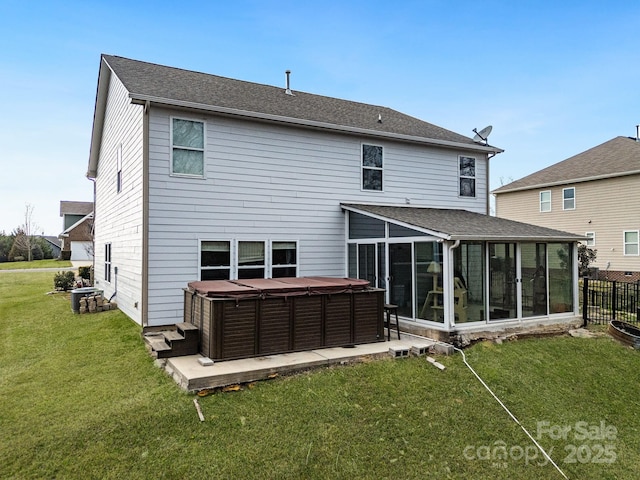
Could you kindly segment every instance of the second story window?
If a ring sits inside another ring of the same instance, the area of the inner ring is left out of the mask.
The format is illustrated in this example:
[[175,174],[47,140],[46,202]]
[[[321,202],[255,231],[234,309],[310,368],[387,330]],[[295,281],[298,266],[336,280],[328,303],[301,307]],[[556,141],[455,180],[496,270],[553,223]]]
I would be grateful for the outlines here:
[[626,231],[623,233],[624,239],[624,256],[638,256],[640,253],[639,245],[640,247],[639,237],[639,233],[636,229],[636,231]]
[[476,159],[472,157],[460,156],[459,159],[459,195],[463,197],[476,197]]
[[204,123],[202,122],[176,118],[172,118],[172,147],[171,170],[172,174],[204,177]]
[[575,187],[569,188],[563,188],[563,210],[571,210],[575,209]]
[[544,191],[540,192],[540,212],[550,212],[551,210],[551,191]]
[[362,189],[364,190],[383,191],[383,148],[384,147],[364,144],[362,146]]

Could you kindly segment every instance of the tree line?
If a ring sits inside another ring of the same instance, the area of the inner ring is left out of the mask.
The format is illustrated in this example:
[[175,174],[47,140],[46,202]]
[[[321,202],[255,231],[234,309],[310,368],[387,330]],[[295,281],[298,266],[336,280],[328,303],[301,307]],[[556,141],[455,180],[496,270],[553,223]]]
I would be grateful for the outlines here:
[[19,227],[8,235],[4,231],[0,232],[0,262],[28,261],[35,260],[50,259],[54,258],[52,249],[48,242],[43,238],[39,236],[27,235],[23,228]]

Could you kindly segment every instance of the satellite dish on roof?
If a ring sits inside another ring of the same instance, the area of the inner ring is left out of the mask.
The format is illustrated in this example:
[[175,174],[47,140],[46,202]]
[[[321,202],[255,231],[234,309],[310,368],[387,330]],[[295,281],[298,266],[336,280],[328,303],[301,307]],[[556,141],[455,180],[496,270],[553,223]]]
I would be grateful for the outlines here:
[[492,130],[492,126],[490,125],[486,127],[479,131],[475,128],[474,127],[473,132],[476,134],[473,139],[476,142],[483,143],[487,144],[487,139]]

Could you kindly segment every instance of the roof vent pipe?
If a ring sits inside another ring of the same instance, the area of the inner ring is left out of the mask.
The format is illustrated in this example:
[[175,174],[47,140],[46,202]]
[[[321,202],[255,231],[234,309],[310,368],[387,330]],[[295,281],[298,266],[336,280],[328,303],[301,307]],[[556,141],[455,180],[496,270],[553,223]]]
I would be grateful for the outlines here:
[[286,73],[286,88],[285,93],[288,95],[293,95],[293,94],[290,88],[290,76],[291,72],[290,70],[286,70],[285,75]]
[[639,142],[640,142],[640,125],[636,125],[636,141]]

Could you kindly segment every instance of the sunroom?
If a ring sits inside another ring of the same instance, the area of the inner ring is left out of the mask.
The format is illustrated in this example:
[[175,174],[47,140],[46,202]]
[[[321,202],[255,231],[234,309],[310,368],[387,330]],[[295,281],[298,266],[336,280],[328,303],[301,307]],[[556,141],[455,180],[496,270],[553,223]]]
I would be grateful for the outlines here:
[[380,205],[341,204],[346,216],[347,272],[350,277],[368,280],[373,285],[386,290],[386,302],[396,306],[404,329],[433,330],[445,333],[483,331],[502,325],[517,327],[544,320],[575,319],[579,312],[578,293],[577,243],[582,237],[569,233],[462,210]]

